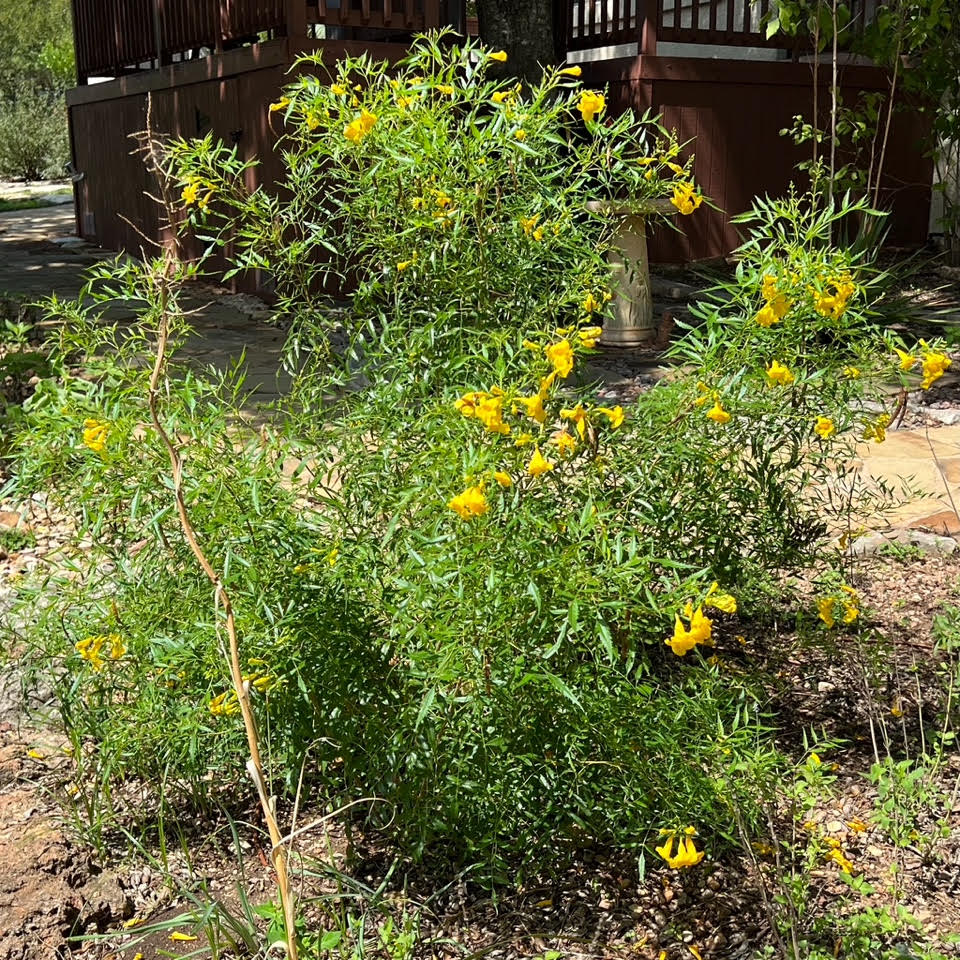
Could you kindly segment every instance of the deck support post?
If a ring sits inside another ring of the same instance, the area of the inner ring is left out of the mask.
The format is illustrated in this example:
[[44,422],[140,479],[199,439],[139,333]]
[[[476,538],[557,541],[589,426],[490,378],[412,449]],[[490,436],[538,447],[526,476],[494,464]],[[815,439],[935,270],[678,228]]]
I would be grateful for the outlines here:
[[638,12],[639,49],[638,51],[641,56],[655,56],[657,49],[657,29],[661,7],[664,0],[640,0]]

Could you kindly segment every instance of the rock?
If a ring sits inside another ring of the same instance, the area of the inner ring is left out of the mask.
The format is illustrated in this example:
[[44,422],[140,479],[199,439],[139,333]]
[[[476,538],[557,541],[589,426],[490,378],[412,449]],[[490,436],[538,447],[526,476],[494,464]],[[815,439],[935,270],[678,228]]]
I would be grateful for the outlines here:
[[944,510],[909,523],[909,529],[927,531],[943,537],[952,537],[960,534],[960,519],[954,510]]
[[851,553],[856,556],[871,556],[887,546],[913,547],[926,554],[947,555],[955,553],[957,549],[957,541],[950,537],[940,536],[914,529],[906,529],[871,535],[858,538],[851,546]]
[[929,406],[922,406],[919,409],[924,415],[931,419],[935,420],[944,425],[950,426],[960,424],[960,409],[953,408],[941,409]]
[[100,874],[86,883],[78,892],[82,902],[79,921],[85,931],[95,927],[97,932],[102,932],[131,917],[133,913],[133,905],[115,877],[110,874]]

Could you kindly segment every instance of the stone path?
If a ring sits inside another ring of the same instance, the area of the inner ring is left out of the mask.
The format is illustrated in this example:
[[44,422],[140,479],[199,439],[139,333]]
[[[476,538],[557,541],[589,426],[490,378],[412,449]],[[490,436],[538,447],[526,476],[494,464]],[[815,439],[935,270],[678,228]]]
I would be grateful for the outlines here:
[[[184,348],[184,357],[199,366],[211,366],[220,371],[227,370],[245,355],[247,371],[246,389],[250,394],[248,405],[252,412],[274,400],[288,388],[289,380],[281,369],[281,355],[284,339],[284,332],[265,321],[269,314],[262,303],[254,298],[198,285],[184,302],[188,309],[199,308],[190,320],[196,332]],[[39,299],[53,292],[64,298],[75,298],[83,287],[85,270],[97,262],[111,258],[116,254],[92,247],[74,236],[74,216],[72,204],[31,210],[0,213],[0,299],[7,297],[29,300]],[[122,321],[122,312],[114,311],[115,318]]]

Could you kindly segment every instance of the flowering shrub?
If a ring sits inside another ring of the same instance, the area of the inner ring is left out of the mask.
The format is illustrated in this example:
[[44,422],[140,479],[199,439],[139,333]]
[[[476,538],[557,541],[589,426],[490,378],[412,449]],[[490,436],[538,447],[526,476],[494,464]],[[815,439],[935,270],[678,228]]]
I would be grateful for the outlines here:
[[[243,188],[243,166],[211,140],[170,145],[169,172],[191,224],[234,241],[237,268],[270,271],[293,327],[294,390],[273,431],[251,434],[234,427],[241,387],[168,366],[165,417],[187,460],[186,495],[194,526],[234,600],[248,686],[269,731],[271,752],[292,788],[304,766],[306,787],[326,802],[376,796],[366,815],[416,852],[442,841],[490,878],[514,878],[589,840],[656,849],[668,866],[692,868],[711,853],[709,838],[696,845],[691,820],[713,837],[748,828],[761,814],[749,791],[772,783],[780,761],[768,738],[761,680],[725,664],[739,653],[735,620],[762,617],[765,597],[782,594],[782,574],[843,566],[834,539],[872,504],[855,487],[848,454],[864,435],[880,442],[891,417],[862,405],[884,380],[910,374],[869,322],[880,284],[868,261],[831,245],[831,224],[851,209],[811,209],[802,198],[758,202],[734,278],[696,308],[697,322],[674,348],[675,373],[628,408],[602,404],[587,369],[614,281],[606,259],[610,223],[585,211],[589,196],[667,197],[692,216],[701,202],[671,139],[647,119],[605,118],[605,96],[577,88],[574,68],[550,72],[530,93],[483,77],[490,54],[477,47],[447,50],[428,37],[394,71],[366,59],[344,60],[327,79],[303,75],[270,110],[289,126],[283,199]],[[227,688],[206,580],[194,570],[171,506],[163,448],[146,422],[145,370],[131,359],[138,337],[116,339],[82,306],[53,305],[61,316],[60,380],[41,383],[17,438],[21,490],[52,484],[95,541],[96,562],[44,589],[55,597],[33,635],[43,666],[56,662],[57,692],[68,724],[96,769],[185,784],[194,802],[239,770],[238,702]],[[90,295],[142,300],[142,339],[162,310],[182,338],[186,321],[153,281],[169,263],[104,270]],[[854,628],[854,598],[840,589],[820,611]],[[346,309],[335,310],[322,290],[337,273],[355,284]],[[930,385],[949,361],[933,347],[922,346],[923,384]],[[78,347],[88,356],[83,378],[70,374]],[[278,465],[299,458],[303,468],[284,478]]]

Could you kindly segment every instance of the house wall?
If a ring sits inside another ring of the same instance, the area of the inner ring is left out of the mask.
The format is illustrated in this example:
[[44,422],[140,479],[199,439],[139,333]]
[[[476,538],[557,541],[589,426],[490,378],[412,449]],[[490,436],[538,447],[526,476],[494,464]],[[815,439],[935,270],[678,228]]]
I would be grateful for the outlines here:
[[[289,78],[286,71],[301,51],[323,48],[326,63],[367,50],[375,57],[397,58],[407,51],[405,45],[318,41],[299,46],[282,39],[191,62],[173,64],[161,70],[119,78],[109,82],[73,89],[68,95],[74,169],[84,177],[75,186],[78,235],[108,248],[129,251],[152,250],[148,240],[171,235],[163,229],[163,208],[149,196],[158,192],[129,134],[146,129],[148,103],[154,133],[179,137],[194,137],[209,132],[228,145],[235,144],[242,160],[259,160],[248,176],[248,188],[278,181],[283,173],[281,158],[274,149],[281,123],[267,110]],[[252,292],[258,291],[258,277],[240,276],[234,286]],[[199,252],[198,245],[187,243],[186,253]],[[213,270],[224,262],[215,260],[210,263]]]
[[[652,261],[680,262],[713,258],[729,253],[740,241],[730,217],[750,209],[754,195],[784,195],[792,180],[802,186],[804,179],[795,165],[809,156],[809,147],[798,148],[778,131],[791,125],[795,114],[812,115],[812,72],[810,64],[774,63],[646,56],[583,64],[585,84],[596,86],[609,83],[610,111],[654,109],[695,155],[694,174],[704,193],[721,209],[702,207],[694,215],[680,219],[681,234],[661,227],[650,240],[650,254]],[[891,205],[889,244],[912,245],[925,243],[928,233],[932,164],[921,155],[925,121],[917,111],[896,112],[887,148],[884,200]],[[854,65],[842,67],[840,78],[844,103],[853,104],[860,90],[887,90],[886,75],[879,69]],[[822,69],[820,103],[825,111],[829,103],[829,69]]]

